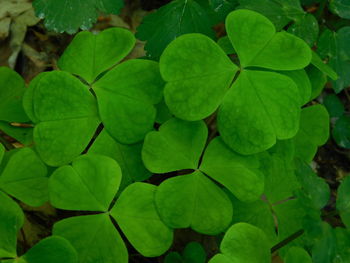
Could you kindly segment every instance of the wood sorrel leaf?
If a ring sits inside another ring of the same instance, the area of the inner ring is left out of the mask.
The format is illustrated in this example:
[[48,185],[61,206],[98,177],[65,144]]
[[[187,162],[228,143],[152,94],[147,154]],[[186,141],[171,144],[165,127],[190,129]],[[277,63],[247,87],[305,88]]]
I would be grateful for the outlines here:
[[232,149],[241,154],[254,154],[266,150],[275,144],[277,139],[287,139],[292,137],[297,133],[299,125],[300,107],[301,103],[299,93],[295,83],[290,78],[278,73],[272,72],[252,70],[243,70],[226,96],[219,110],[218,117],[218,128],[224,142],[229,145]]
[[188,175],[178,176],[168,179],[161,183],[157,189],[155,197],[157,208],[161,218],[165,224],[172,228],[185,228],[190,227],[194,230],[202,234],[215,235],[224,231],[228,226],[232,217],[232,206],[230,201],[226,194],[218,186],[199,171]]
[[301,100],[301,106],[309,102],[311,98],[311,89],[312,91],[311,83],[308,76],[304,69],[300,70],[288,71],[283,71],[279,72],[289,77],[294,81],[297,86]]
[[187,120],[200,120],[212,114],[217,108],[221,102],[238,69],[236,65],[232,63],[220,47],[212,40],[204,35],[196,34],[188,34],[178,38],[169,44],[163,53],[160,59],[160,70],[163,78],[167,83],[164,90],[165,101],[171,112],[177,117]]
[[79,156],[71,165],[62,166],[55,171],[50,178],[49,185],[50,200],[53,206],[61,209],[70,210],[99,211],[104,212],[108,211],[110,204],[117,192],[122,177],[120,168],[117,162],[110,157],[93,154]]
[[209,176],[223,185],[233,193],[239,200],[250,202],[259,199],[264,189],[264,176],[258,171],[259,163],[258,159],[254,156],[243,156],[234,152],[225,145],[219,137],[211,141],[204,154],[202,163],[199,169],[204,172]]
[[28,113],[28,116],[35,122],[34,135],[34,140],[37,151],[44,162],[51,166],[59,166],[69,163],[81,153],[82,153],[90,141],[100,122],[98,116],[96,100],[85,85],[79,80],[67,72],[53,71],[53,72],[41,74],[35,79],[27,91],[24,100],[25,109]]
[[153,129],[153,125],[155,121],[156,114],[156,110],[154,105],[160,102],[162,98],[162,91],[164,83],[160,75],[159,70],[158,63],[148,60],[135,59],[124,62],[108,72],[92,86],[97,96],[99,112],[102,121],[106,129],[114,138],[122,143],[130,144],[138,142],[142,140],[147,132]]
[[189,122],[174,118],[161,125],[159,131],[153,131],[147,134],[144,143],[142,151],[142,158],[147,169],[155,173],[164,173],[184,169],[197,169],[198,167],[199,160],[206,143],[208,132],[206,125],[203,121]]
[[299,263],[303,262],[304,263],[312,263],[312,260],[310,256],[307,252],[307,251],[300,247],[292,247],[290,248],[289,248],[287,253],[284,258],[285,262],[288,263]]
[[59,60],[58,63],[59,68],[70,73],[78,75],[86,80],[87,82],[92,83],[100,73],[101,73],[115,65],[125,57],[133,48],[135,43],[135,39],[132,33],[128,30],[121,28],[111,28],[101,32],[97,35],[87,31],[81,32],[76,35]]
[[110,212],[111,215],[116,221],[125,235],[138,252],[147,257],[154,257],[162,255],[171,246],[173,239],[173,231],[165,225],[161,220],[157,212],[154,200],[154,195],[156,190],[156,186],[144,183],[134,183],[126,188],[119,197],[116,203]]

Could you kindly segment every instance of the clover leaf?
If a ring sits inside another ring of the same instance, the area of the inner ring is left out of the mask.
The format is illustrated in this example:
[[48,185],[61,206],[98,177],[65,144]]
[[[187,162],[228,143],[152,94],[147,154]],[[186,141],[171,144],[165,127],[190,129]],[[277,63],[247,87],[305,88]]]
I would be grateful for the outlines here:
[[85,79],[88,83],[92,83],[98,76],[100,74],[115,65],[125,57],[132,49],[135,43],[135,39],[132,33],[128,30],[121,28],[111,28],[101,32],[98,34],[94,34],[90,32],[81,32],[77,34],[61,56],[58,62],[58,65],[60,69],[80,76]]
[[212,263],[242,263],[246,262],[255,263],[266,263],[271,262],[270,247],[270,243],[267,238],[264,232],[260,229],[252,225],[245,223],[237,223],[230,227],[226,233],[220,245],[220,249],[221,253],[214,256],[209,262]]
[[350,3],[346,0],[334,0],[330,2],[329,7],[332,12],[338,15],[342,18],[350,19]]
[[288,263],[297,263],[301,262],[306,263],[312,263],[312,260],[310,256],[307,252],[307,251],[302,248],[298,247],[290,247],[288,251],[284,258],[285,262]]
[[33,5],[37,16],[41,18],[45,18],[45,26],[50,30],[62,33],[65,32],[72,34],[76,32],[80,28],[84,30],[89,29],[97,19],[99,11],[109,14],[109,13],[118,14],[123,4],[123,0],[87,0],[83,2],[76,0],[65,0],[61,1],[49,0],[34,0]]
[[[137,250],[144,256],[158,256],[166,251],[172,243],[172,232],[160,219],[157,213],[154,202],[154,195],[155,187],[144,183],[131,184],[122,192],[115,205],[111,208],[112,202],[118,190],[122,175],[118,163],[110,157],[88,153],[79,157],[71,164],[59,168],[50,176],[49,190],[51,203],[56,207],[69,210],[79,210],[99,212],[99,214],[78,216],[62,220],[54,225],[53,233],[70,241],[77,251],[79,256],[79,262],[95,262],[99,260],[106,262],[128,262],[128,255],[126,247],[118,231],[114,226],[110,216],[114,217],[124,234]],[[145,224],[148,219],[149,224]]]
[[10,195],[31,206],[40,206],[48,200],[48,196],[47,185],[48,185],[47,168],[33,150],[29,148],[20,148],[22,149],[17,149],[4,153],[0,154],[0,163],[2,154],[4,156],[1,164],[0,173],[0,190]]

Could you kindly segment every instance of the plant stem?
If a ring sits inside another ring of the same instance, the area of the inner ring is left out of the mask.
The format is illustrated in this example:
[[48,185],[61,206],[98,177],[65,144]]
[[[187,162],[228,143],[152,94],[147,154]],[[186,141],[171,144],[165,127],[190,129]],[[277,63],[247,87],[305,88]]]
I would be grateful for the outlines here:
[[303,231],[305,230],[301,229],[299,230],[293,234],[283,240],[271,248],[271,253],[273,253],[286,245],[294,240],[300,236],[305,232]]
[[0,143],[2,143],[6,149],[6,150],[10,150],[16,148],[4,138],[1,136],[0,137]]

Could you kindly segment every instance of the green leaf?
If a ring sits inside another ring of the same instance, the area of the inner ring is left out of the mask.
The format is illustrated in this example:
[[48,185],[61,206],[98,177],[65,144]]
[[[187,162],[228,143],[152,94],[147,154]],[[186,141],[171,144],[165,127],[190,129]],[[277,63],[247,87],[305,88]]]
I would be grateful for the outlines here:
[[107,213],[93,215],[78,216],[62,220],[55,224],[53,230],[53,234],[64,237],[71,243],[78,253],[80,263],[94,263],[98,262],[121,263],[128,263],[128,252],[122,239],[110,219]]
[[21,143],[27,146],[32,144],[33,142],[33,128],[31,127],[21,127],[15,126],[3,121],[0,121],[0,130],[1,130],[5,133],[13,138],[14,138]]
[[0,211],[0,234],[1,238],[0,239],[0,258],[9,258],[17,256],[16,248],[17,242],[17,235],[24,222],[24,215],[21,209],[18,204],[4,193],[0,191],[0,204],[1,202]]
[[349,194],[350,188],[350,176],[346,176],[342,181],[339,187],[337,192],[337,196],[336,207],[340,214],[342,220],[345,225],[349,228],[350,226],[350,198]]
[[114,206],[110,212],[111,216],[115,219],[125,235],[139,253],[146,257],[153,257],[160,256],[170,248],[173,240],[173,231],[162,222],[157,212],[154,201],[154,195],[157,187],[153,185],[144,183],[134,183],[126,188],[122,193]]
[[138,142],[142,140],[148,131],[152,130],[156,115],[156,110],[154,105],[160,102],[162,97],[163,81],[160,76],[158,63],[148,60],[134,59],[123,63],[108,72],[92,86],[97,96],[99,112],[102,121],[107,131],[116,139],[122,143],[129,144]]
[[[323,62],[323,61],[316,52],[313,51],[312,53],[312,57],[311,64],[315,66],[317,68],[322,72],[328,76],[333,80],[337,80],[338,76],[336,72],[327,64]],[[320,52],[325,52],[321,50]],[[321,46],[321,43],[320,44]]]
[[24,111],[22,104],[22,97],[25,91],[25,85],[24,81],[20,75],[11,69],[6,67],[0,67],[0,98],[1,102],[0,107],[0,120],[10,122],[25,122],[30,121]]
[[293,34],[298,37],[304,40],[310,47],[314,46],[315,43],[318,37],[319,31],[319,27],[318,22],[314,15],[308,13],[303,16],[299,18],[288,28],[288,32]]
[[264,232],[260,229],[256,227],[246,223],[237,223],[229,228],[224,237],[221,243],[220,247],[220,251],[233,263],[243,263],[247,262],[252,263],[266,263],[271,262],[270,248],[270,244]]
[[45,18],[45,26],[49,29],[61,33],[65,32],[72,34],[76,32],[80,28],[84,30],[91,28],[96,21],[99,13],[99,11],[109,14],[109,13],[118,14],[123,5],[123,0],[87,0],[83,2],[79,0],[64,0],[60,1],[52,0],[34,0],[33,4],[36,14],[39,18]]
[[115,196],[119,187],[122,176],[120,168],[117,162],[110,157],[93,154],[79,156],[71,165],[63,166],[54,171],[54,172],[50,178],[49,185],[50,201],[54,207],[67,210],[99,211],[104,212],[108,211],[111,202]]
[[0,143],[0,165],[1,163],[5,153],[5,146],[4,148],[3,144]]
[[224,255],[222,254],[216,254],[214,257],[209,260],[209,263],[237,263],[230,260],[232,259],[230,259]]
[[194,0],[175,0],[157,10],[157,11],[146,16],[137,30],[137,38],[146,42],[145,49],[147,51],[147,55],[153,58],[159,58],[162,52],[170,42],[181,35],[189,33],[201,33],[214,38],[214,33],[212,29],[210,20],[205,10]]
[[292,247],[290,248],[289,248],[287,253],[285,257],[284,256],[285,263],[312,263],[312,260],[310,256],[307,252],[307,251],[302,248],[298,247]]
[[219,110],[218,117],[218,128],[223,140],[227,144],[234,150],[241,154],[251,154],[263,151],[271,147],[276,143],[276,139],[288,139],[292,137],[297,133],[300,111],[300,96],[296,85],[290,78],[278,73],[253,70],[243,70],[226,96]]
[[336,250],[336,243],[335,234],[333,228],[327,223],[323,222],[322,236],[318,241],[317,239],[312,249],[312,256],[313,262],[319,263],[323,263],[334,262],[333,259],[335,258]]
[[222,100],[238,69],[236,65],[232,63],[220,47],[212,40],[204,35],[196,34],[188,34],[178,38],[169,44],[160,58],[160,69],[163,79],[167,82],[164,91],[165,101],[171,112],[176,116],[182,119],[189,120],[200,120],[212,114],[218,107]]
[[248,202],[254,201],[260,198],[264,189],[264,176],[258,171],[259,161],[255,156],[242,156],[230,150],[223,142],[220,137],[218,137],[211,141],[206,150],[200,168],[200,170],[204,172],[212,178],[222,184],[236,196],[240,200]]
[[164,99],[162,99],[162,101],[156,105],[155,105],[157,112],[156,119],[155,121],[160,124],[162,124],[171,118],[172,118],[172,115],[167,105],[166,104]]
[[14,153],[9,152],[5,155],[11,155],[4,167],[0,176],[0,189],[27,204],[31,206],[42,206],[48,199],[48,185],[47,168],[32,149],[28,148],[22,148],[18,150],[13,150]]
[[178,176],[168,179],[161,183],[157,189],[155,197],[157,208],[161,218],[165,224],[172,228],[186,228],[190,227],[194,230],[202,234],[215,235],[224,231],[228,226],[231,220],[232,214],[232,206],[230,201],[224,192],[214,183],[199,171],[188,175]]
[[255,66],[278,70],[291,70],[302,69],[310,63],[311,59],[311,50],[304,41],[293,35],[285,32],[276,32],[275,28],[271,21],[262,15],[256,12],[248,10],[236,10],[228,15],[226,19],[226,31],[238,55],[242,67],[250,67]]
[[198,169],[199,160],[206,143],[208,132],[206,125],[203,121],[189,122],[173,118],[161,125],[159,131],[153,131],[147,134],[144,143],[142,151],[142,158],[147,169],[154,173],[164,173],[184,169]]
[[181,255],[177,252],[171,252],[167,254],[164,259],[164,263],[183,263],[183,261]]
[[271,20],[279,31],[288,24],[292,20],[298,20],[305,15],[305,13],[302,8],[300,4],[299,0],[276,0],[272,1],[268,0],[258,0],[260,1],[252,0],[239,0],[240,5],[239,8],[243,8],[253,10],[258,12],[262,14]]
[[335,94],[331,94],[326,96],[325,95],[323,103],[326,108],[328,111],[331,118],[336,117],[340,117],[344,114],[345,110],[344,106],[340,99]]
[[183,254],[184,263],[205,263],[207,257],[206,252],[201,244],[197,242],[189,242],[184,249]]
[[55,71],[38,76],[36,81],[30,86],[24,99],[25,109],[28,113],[28,115],[36,124],[34,130],[34,140],[38,153],[45,163],[51,166],[58,166],[69,163],[81,153],[82,153],[90,141],[98,126],[99,122],[96,100],[85,85],[79,80],[68,73],[59,71]]
[[59,68],[63,70],[80,76],[90,83],[94,82],[98,75],[115,65],[125,57],[133,48],[135,43],[135,39],[132,33],[128,30],[121,28],[112,28],[105,30],[98,34],[94,34],[86,31],[78,33],[66,49],[58,62]]
[[226,54],[231,55],[229,54],[234,54],[236,53],[229,38],[227,37],[229,36],[225,36],[220,38],[219,38],[217,42],[217,43],[223,50]]
[[297,70],[293,71],[285,71],[279,72],[289,77],[294,81],[298,88],[300,97],[301,97],[301,105],[303,105],[310,101],[311,94],[312,88],[311,83],[307,74],[305,70]]
[[312,88],[310,101],[318,97],[321,93],[323,89],[327,82],[327,75],[311,64],[306,68],[306,69],[309,79],[311,83]]
[[331,1],[330,2],[329,7],[331,11],[341,17],[341,18],[350,19],[350,2],[347,0],[333,0]]
[[42,240],[29,250],[19,259],[24,259],[24,263],[59,263],[63,262],[68,263],[74,263],[78,262],[78,257],[76,252],[72,245],[65,239],[61,237],[56,236],[52,236]]
[[300,122],[300,128],[295,138],[296,148],[296,156],[307,162],[311,162],[315,155],[318,147],[326,143],[329,137],[329,115],[325,107],[320,104],[315,105],[302,109],[301,113]]
[[337,94],[346,87],[350,85],[350,76],[348,73],[350,70],[350,52],[348,48],[348,44],[350,40],[350,27],[344,27],[335,32],[333,32],[327,29],[322,33],[319,39],[318,46],[318,52],[322,58],[328,58],[330,67],[334,69],[338,75],[338,79],[332,82],[333,88]]
[[143,181],[147,179],[151,176],[151,173],[145,168],[141,158],[142,143],[135,144],[131,145],[127,145],[121,144],[114,140],[108,133],[105,128],[97,137],[92,145],[89,149],[89,153],[93,153],[98,154],[105,155],[116,160],[121,167],[122,175],[122,180],[121,184],[120,189],[124,189],[128,185],[134,181]]
[[337,120],[334,127],[332,131],[332,135],[334,139],[338,145],[344,148],[350,148],[350,117],[345,115],[343,115]]

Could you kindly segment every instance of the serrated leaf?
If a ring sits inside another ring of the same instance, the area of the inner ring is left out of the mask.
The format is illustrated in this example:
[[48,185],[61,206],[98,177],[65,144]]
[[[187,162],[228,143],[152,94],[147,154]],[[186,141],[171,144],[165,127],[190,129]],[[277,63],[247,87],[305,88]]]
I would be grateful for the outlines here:
[[165,224],[172,228],[186,228],[190,227],[194,230],[202,234],[215,235],[224,231],[228,226],[231,220],[232,214],[232,206],[230,201],[224,192],[214,183],[199,171],[188,175],[178,176],[168,179],[161,183],[157,189],[155,197],[157,208],[161,218]]
[[85,0],[83,3],[79,0],[64,0],[60,1],[52,0],[34,0],[33,5],[37,16],[41,18],[45,18],[45,26],[49,29],[61,33],[65,32],[72,34],[76,32],[80,28],[84,30],[91,28],[97,19],[99,11],[108,13],[118,14],[123,4],[123,0]]
[[155,12],[145,17],[137,30],[137,38],[146,42],[145,49],[150,57],[155,58],[159,58],[163,51],[170,42],[181,35],[189,33],[201,33],[214,38],[214,33],[212,29],[210,20],[205,10],[194,0],[175,0],[160,8]]
[[111,158],[106,156],[91,154],[79,156],[71,165],[63,166],[54,171],[50,179],[49,183],[50,201],[54,207],[67,210],[99,211],[104,212],[108,211],[111,202],[115,196],[119,187],[122,175],[120,168],[117,162]]
[[155,121],[156,114],[156,110],[154,105],[160,102],[162,97],[163,81],[160,76],[158,63],[148,60],[134,59],[123,63],[106,73],[103,77],[92,85],[97,97],[99,112],[102,121],[107,131],[117,140],[125,144],[131,144],[143,140],[146,133],[153,129],[153,125]]
[[134,183],[126,188],[122,193],[113,207],[110,212],[111,215],[116,221],[129,241],[136,249],[139,253],[146,257],[154,257],[162,255],[171,246],[173,239],[173,231],[165,225],[161,220],[158,215],[154,201],[154,195],[156,190],[156,186],[144,183]]
[[300,103],[300,98],[298,90],[295,83],[288,77],[274,72],[270,72],[253,70],[243,70],[225,97],[218,114],[218,128],[223,140],[227,144],[234,150],[241,154],[251,154],[263,151],[271,147],[276,143],[276,139],[287,139],[293,137],[297,132],[299,125]]
[[133,48],[135,43],[135,39],[132,33],[128,30],[121,28],[110,28],[99,33],[98,35],[87,31],[78,33],[66,49],[58,61],[58,65],[60,69],[80,76],[90,83],[91,83],[96,79],[98,75],[120,62]]
[[206,125],[203,121],[189,122],[173,118],[161,125],[159,131],[153,131],[147,134],[144,143],[142,151],[142,160],[149,171],[156,173],[164,173],[184,169],[197,169],[198,167],[199,160],[206,143],[208,132]]

